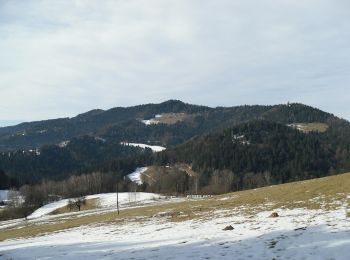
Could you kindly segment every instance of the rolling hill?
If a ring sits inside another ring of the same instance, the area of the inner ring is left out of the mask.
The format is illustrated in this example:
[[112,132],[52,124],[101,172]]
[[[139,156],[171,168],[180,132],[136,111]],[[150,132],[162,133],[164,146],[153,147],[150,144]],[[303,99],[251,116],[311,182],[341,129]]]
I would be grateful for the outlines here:
[[[160,143],[165,146],[179,144],[194,136],[209,132],[214,129],[258,119],[263,119],[285,124],[299,122],[304,123],[313,122],[328,123],[333,120],[338,120],[335,116],[301,104],[293,104],[270,106],[253,106],[221,107],[213,108],[188,104],[175,100],[170,100],[159,104],[150,104],[124,108],[120,107],[113,108],[105,111],[96,109],[72,118],[66,118],[24,123],[14,126],[0,128],[0,151],[19,150],[35,150],[44,145],[61,143],[83,135],[88,135],[105,138],[111,140],[131,138],[133,142],[149,141],[155,143]],[[153,118],[157,115],[164,116],[162,124],[155,124],[147,125],[141,121]]]
[[[202,177],[199,184],[203,186],[211,186],[214,171],[221,179],[223,171],[231,171],[235,177],[232,181],[231,190],[260,186],[335,174],[350,170],[350,123],[333,115],[312,107],[297,103],[291,104],[268,106],[209,107],[187,104],[177,100],[171,100],[158,104],[152,104],[123,108],[119,107],[106,110],[93,110],[75,117],[25,123],[10,127],[0,128],[0,167],[7,175],[17,179],[17,186],[27,183],[36,183],[44,179],[61,180],[72,175],[97,171],[106,172],[114,172],[120,179],[138,167],[152,165],[171,165],[178,162],[191,165]],[[154,153],[149,149],[126,146],[122,143],[135,143],[167,147],[166,152]]]

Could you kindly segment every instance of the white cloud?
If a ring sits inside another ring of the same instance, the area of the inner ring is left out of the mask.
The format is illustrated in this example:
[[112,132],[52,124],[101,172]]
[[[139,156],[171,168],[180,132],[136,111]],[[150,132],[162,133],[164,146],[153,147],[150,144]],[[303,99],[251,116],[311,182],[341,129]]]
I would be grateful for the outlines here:
[[348,2],[339,0],[279,1],[240,0],[235,1],[225,0],[156,0],[78,1],[4,1],[0,3],[0,81],[1,101],[0,118],[29,120],[69,116],[95,108],[107,108],[115,106],[162,101],[172,98],[182,99],[188,102],[211,105],[270,104],[292,101],[298,101],[313,105],[350,119],[350,111],[346,102],[350,95],[349,85],[350,49],[350,19]]

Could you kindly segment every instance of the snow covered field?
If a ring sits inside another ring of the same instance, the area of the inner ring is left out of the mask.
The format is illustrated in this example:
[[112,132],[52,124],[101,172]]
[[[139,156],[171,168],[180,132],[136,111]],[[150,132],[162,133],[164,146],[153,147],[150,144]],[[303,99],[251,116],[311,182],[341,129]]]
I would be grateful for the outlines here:
[[[139,192],[135,193],[130,192],[130,193],[127,192],[123,193],[118,194],[119,203],[120,207],[127,207],[127,205],[144,204],[151,203],[158,199],[163,197],[158,194],[150,193],[143,193]],[[84,197],[88,200],[93,199],[98,199],[97,203],[100,208],[115,208],[117,205],[117,193],[106,193],[102,194],[91,195]],[[29,216],[28,215],[28,219],[33,219],[41,217],[49,214],[57,209],[64,207],[68,205],[69,199],[64,199],[59,201],[48,204],[38,209]]]
[[[269,218],[270,212],[262,212],[254,216],[246,216],[238,210],[234,212],[220,211],[213,212],[212,217],[181,222],[172,222],[160,217],[155,216],[145,221],[134,220],[116,224],[94,225],[81,227],[61,232],[33,238],[10,240],[0,243],[0,258],[5,259],[124,259],[316,259],[350,259],[350,222],[346,219],[344,207],[334,211],[295,209],[294,210],[282,209],[276,210],[281,217],[275,218]],[[232,225],[235,229],[228,231],[222,231],[226,225]]]
[[[124,203],[119,216],[116,212],[116,202],[114,194],[97,195],[101,203],[101,208],[80,212],[66,213],[59,215],[46,215],[28,220],[19,220],[0,222],[0,259],[17,259],[135,259],[289,259],[335,259],[346,260],[350,259],[350,193],[349,186],[350,174],[329,177],[244,191],[208,198],[151,198],[160,195],[140,193],[133,199],[128,195],[120,196]],[[277,213],[275,217],[271,217],[271,213]],[[223,230],[230,226],[231,230]]]
[[165,147],[159,146],[153,146],[145,144],[137,143],[129,143],[123,142],[120,144],[127,146],[139,147],[143,149],[148,148],[149,148],[154,152],[160,152],[166,149]]

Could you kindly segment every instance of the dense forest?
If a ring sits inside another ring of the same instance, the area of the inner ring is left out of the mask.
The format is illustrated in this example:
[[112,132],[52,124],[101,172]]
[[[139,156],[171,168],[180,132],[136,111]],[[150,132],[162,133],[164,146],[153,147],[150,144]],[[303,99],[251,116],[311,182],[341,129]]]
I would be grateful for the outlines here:
[[[140,166],[158,165],[163,166],[178,163],[186,163],[201,176],[200,185],[204,187],[210,184],[213,176],[229,172],[235,180],[229,190],[233,190],[329,175],[350,170],[350,160],[349,143],[350,137],[350,123],[318,109],[300,104],[291,104],[271,106],[247,106],[211,108],[186,104],[180,101],[171,100],[160,104],[152,104],[126,108],[116,108],[105,111],[101,110],[94,110],[76,117],[21,124],[13,127],[0,128],[0,169],[4,170],[2,187],[8,187],[39,183],[43,180],[52,180],[61,181],[71,176],[98,172],[112,174],[117,178],[122,178]],[[183,113],[187,119],[170,124],[165,123],[146,125],[141,120],[153,118],[161,113]],[[154,153],[149,149],[143,149],[121,145],[121,142],[134,142],[166,146],[167,150],[161,153]],[[316,123],[327,125],[326,131],[301,131],[290,126],[297,123]]]
[[131,172],[140,164],[145,164],[149,163],[153,152],[149,149],[142,149],[135,147],[122,145],[119,143],[108,143],[102,140],[87,136],[72,139],[68,144],[63,147],[56,145],[50,145],[44,146],[39,151],[20,151],[2,152],[0,155],[0,168],[6,171],[8,177],[16,180],[16,186],[20,186],[24,184],[31,184],[39,182],[44,179],[61,180],[70,176],[85,173],[97,171],[108,172],[114,172],[121,177]]
[[108,132],[109,128],[115,127],[118,129],[123,129],[131,125],[136,129],[142,125],[138,124],[143,119],[150,118],[157,114],[171,112],[175,113],[180,112],[189,114],[206,113],[213,110],[212,108],[186,104],[179,101],[172,100],[159,104],[153,104],[143,105],[125,108],[121,107],[113,108],[109,110],[93,110],[75,117],[49,120],[34,122],[24,123],[14,126],[0,128],[0,151],[36,149],[44,145],[53,144],[57,144],[61,142],[85,135],[98,137],[102,133]]
[[[212,108],[187,104],[176,100],[171,100],[160,104],[151,104],[125,108],[113,108],[109,110],[93,110],[75,117],[26,123],[15,126],[0,128],[0,151],[29,150],[36,150],[44,145],[57,144],[78,137],[86,135],[103,138],[112,142],[121,139],[137,142],[149,142],[166,146],[172,146],[180,144],[192,137],[208,133],[216,129],[222,129],[228,126],[248,122],[252,120],[263,119],[278,122],[285,124],[297,122],[326,122],[336,117],[314,108],[300,104],[294,104],[270,106],[245,106]],[[177,124],[158,124],[145,126],[140,120],[151,118],[162,113],[185,113],[189,118]]]
[[324,176],[335,173],[337,168],[342,168],[341,162],[337,160],[335,150],[331,148],[330,144],[326,142],[327,138],[324,134],[314,132],[306,134],[287,126],[273,122],[259,120],[226,129],[221,132],[197,138],[164,153],[164,155],[160,155],[161,160],[171,162],[184,162],[192,165],[193,170],[202,173],[206,176],[208,181],[215,170],[230,170],[237,180],[239,189],[247,188],[244,181],[247,176],[252,179],[248,187],[253,186],[261,186]]

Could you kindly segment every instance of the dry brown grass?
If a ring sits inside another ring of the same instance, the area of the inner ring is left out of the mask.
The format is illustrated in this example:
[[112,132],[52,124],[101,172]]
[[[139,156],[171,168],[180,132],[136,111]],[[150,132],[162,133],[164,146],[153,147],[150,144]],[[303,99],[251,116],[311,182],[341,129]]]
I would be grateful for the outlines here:
[[167,174],[171,174],[175,168],[176,169],[185,172],[191,177],[195,177],[199,175],[198,173],[193,171],[190,165],[188,164],[179,163],[171,166],[148,166],[148,168],[145,172],[141,174],[141,178],[143,182],[145,182],[150,185],[151,185],[158,180],[159,176],[161,176]]
[[156,118],[156,121],[163,124],[169,124],[167,125],[175,124],[175,123],[184,121],[189,120],[192,118],[192,115],[191,115],[184,113],[163,113],[161,118]]
[[[95,209],[99,207],[98,199],[88,199],[90,200],[86,200],[86,204],[81,206],[81,210],[79,211],[83,211]],[[78,212],[78,208],[77,210],[76,208],[71,210],[68,206],[66,206],[61,208],[60,208],[52,212],[51,215],[55,215],[60,214],[72,212]]]
[[346,195],[350,193],[350,173],[340,175],[317,179],[306,181],[297,182],[273,186],[252,190],[245,191],[231,194],[236,196],[235,201],[239,200],[239,204],[246,204],[252,206],[271,204],[273,208],[284,207],[288,208],[303,207],[311,209],[332,209],[338,206],[335,202],[342,200],[343,202],[346,198]]
[[313,122],[315,123],[300,123],[296,124],[301,126],[301,130],[305,132],[322,132],[320,133],[326,132],[329,127],[327,124],[323,123]]
[[183,221],[191,219],[209,218],[213,216],[217,210],[226,210],[227,214],[244,214],[251,215],[261,211],[271,210],[282,207],[290,208],[303,207],[301,208],[331,210],[339,207],[339,202],[346,203],[348,194],[350,194],[350,173],[306,181],[291,183],[232,193],[219,196],[212,198],[197,200],[187,200],[182,202],[162,204],[122,210],[120,216],[116,212],[102,213],[98,215],[79,216],[69,219],[60,219],[59,217],[51,223],[35,224],[31,224],[25,225],[21,228],[16,227],[1,231],[0,236],[0,241],[12,238],[36,236],[68,229],[84,225],[103,224],[124,221],[142,221],[153,217],[160,218],[164,218],[170,221]]
[[148,166],[146,171],[141,174],[141,178],[142,182],[144,182],[150,184],[154,183],[156,181],[155,177],[157,176],[157,172],[166,170],[164,166]]

